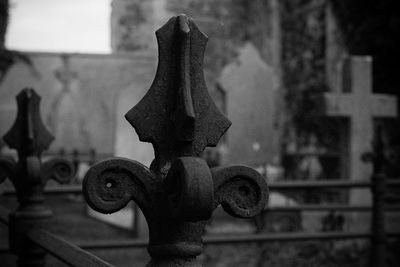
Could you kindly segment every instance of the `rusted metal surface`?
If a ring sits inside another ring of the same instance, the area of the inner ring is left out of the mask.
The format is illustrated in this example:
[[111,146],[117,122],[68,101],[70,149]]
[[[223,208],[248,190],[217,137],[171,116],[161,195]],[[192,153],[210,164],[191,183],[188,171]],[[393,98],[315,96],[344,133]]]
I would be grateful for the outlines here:
[[386,243],[385,220],[385,205],[386,181],[385,167],[387,163],[384,152],[384,144],[382,138],[381,128],[379,127],[373,141],[373,170],[372,181],[374,185],[372,188],[373,209],[372,218],[371,257],[371,267],[386,267]]
[[5,208],[0,206],[0,222],[1,222],[7,225],[9,224],[9,215],[11,212],[11,211]]
[[[339,232],[334,232],[307,233],[301,232],[279,233],[253,234],[225,235],[204,236],[203,241],[204,245],[233,244],[257,243],[278,242],[300,241],[323,240],[332,240],[355,239],[370,239],[373,235],[369,232],[358,232],[354,233],[344,232]],[[148,244],[148,240],[144,239],[129,239],[125,240],[98,240],[94,242],[90,241],[79,241],[74,244],[82,249],[89,250],[120,249],[145,248]],[[400,232],[387,232],[385,236],[389,239],[396,239],[400,237]],[[0,248],[0,253],[6,253],[10,251],[6,248]]]
[[[295,180],[291,181],[287,180],[286,181],[269,183],[268,185],[269,191],[286,190],[305,190],[315,188],[339,188],[343,189],[358,188],[365,188],[373,186],[373,183],[369,182],[355,182],[344,180],[329,180],[307,181],[299,181]],[[78,185],[64,185],[60,186],[48,186],[44,188],[44,193],[52,195],[73,194],[78,194],[82,193],[82,186]],[[386,179],[386,186],[392,188],[396,187],[400,187],[400,178],[391,178],[390,180]],[[2,191],[2,195],[15,195],[15,190],[11,188],[7,188]],[[350,209],[366,209],[370,206],[365,207],[364,205],[352,205]],[[399,205],[385,205],[385,209],[398,209]],[[324,209],[331,209],[330,205],[317,205]],[[332,209],[337,209],[333,207],[338,207],[338,209],[343,209],[337,205],[333,205]],[[267,209],[276,207],[264,207]],[[304,209],[308,209],[306,206]],[[345,207],[342,208],[345,209],[347,208]]]
[[[354,239],[366,239],[371,238],[372,234],[368,232],[351,233],[347,232],[324,232],[316,233],[294,232],[288,233],[273,233],[251,234],[229,235],[222,235],[204,236],[203,241],[204,245],[226,244],[255,243],[277,242],[299,241],[322,240],[331,240]],[[116,241],[112,240],[99,240],[95,242],[80,242],[76,244],[83,249],[91,250],[106,249],[118,249],[139,248],[143,248],[147,246],[149,240],[139,239],[133,239],[129,240],[120,240]],[[400,232],[395,232],[393,233],[388,233],[387,238],[396,238],[400,237]]]
[[204,227],[212,212],[220,203],[231,216],[248,218],[262,211],[267,201],[268,191],[264,178],[253,169],[243,166],[226,167],[210,170],[205,162],[200,156],[206,146],[215,146],[231,124],[218,110],[208,94],[203,75],[203,57],[207,38],[197,27],[193,20],[183,15],[172,18],[156,32],[159,48],[159,63],[156,75],[152,85],[142,100],[125,115],[130,124],[134,127],[141,141],[153,143],[155,158],[149,168],[135,161],[121,158],[115,158],[103,161],[90,168],[84,180],[83,191],[87,202],[94,209],[103,213],[112,213],[121,209],[130,201],[134,200],[144,213],[149,227],[149,239],[148,250],[152,258],[148,266],[198,266],[195,257],[202,253],[203,245],[202,238]]
[[97,257],[91,254],[77,246],[45,230],[41,229],[34,228],[29,231],[27,235],[33,242],[39,245],[45,249],[48,253],[54,256],[69,266],[78,267],[110,267],[114,265],[109,264]]
[[[256,242],[260,243],[269,242],[278,242],[316,240],[323,240],[356,239],[363,238],[361,239],[371,238],[372,234],[369,232],[364,233],[334,232],[306,233],[304,232],[292,232],[288,233],[274,233],[252,234],[229,235],[225,235],[203,236],[203,243],[206,245],[225,244],[251,243]],[[106,240],[94,242],[80,242],[76,245],[84,249],[116,249],[137,248],[146,247],[148,240],[138,239],[134,239],[130,240],[120,240],[116,241],[110,240]],[[388,238],[396,238],[400,237],[400,232],[387,233],[386,234]]]
[[68,182],[72,177],[74,172],[72,164],[62,159],[58,158],[51,159],[43,163],[41,161],[41,155],[44,150],[47,149],[54,138],[46,129],[41,119],[39,110],[40,98],[33,89],[24,89],[17,96],[18,112],[17,117],[12,127],[3,139],[9,147],[17,150],[18,154],[18,162],[10,158],[0,158],[0,182],[9,177],[15,188],[19,205],[18,209],[10,214],[9,222],[10,228],[10,237],[9,241],[11,251],[18,255],[18,266],[44,266],[44,260],[45,252],[33,242],[26,238],[26,233],[31,227],[44,224],[52,215],[51,211],[45,208],[44,201],[43,189],[46,183],[50,178],[60,183]]

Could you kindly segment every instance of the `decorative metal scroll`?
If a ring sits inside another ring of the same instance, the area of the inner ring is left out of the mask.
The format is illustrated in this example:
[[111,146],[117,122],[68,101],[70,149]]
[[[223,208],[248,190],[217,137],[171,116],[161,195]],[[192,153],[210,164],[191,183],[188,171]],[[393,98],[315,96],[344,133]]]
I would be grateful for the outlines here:
[[203,74],[203,59],[207,38],[198,28],[192,19],[180,15],[171,19],[156,32],[159,48],[159,63],[155,78],[149,90],[142,100],[124,116],[135,129],[141,141],[153,143],[155,158],[149,168],[133,160],[121,158],[113,158],[98,163],[90,168],[84,179],[83,192],[87,202],[94,209],[102,213],[112,213],[122,209],[131,199],[137,203],[145,215],[149,228],[149,241],[148,250],[152,258],[148,266],[196,266],[196,258],[202,251],[202,235],[207,221],[216,207],[221,204],[226,212],[235,217],[248,218],[256,215],[264,208],[268,195],[268,189],[264,178],[257,172],[249,167],[241,166],[220,167],[210,170],[205,161],[200,156],[206,146],[216,146],[220,138],[227,130],[231,123],[216,107],[208,93]]
[[3,182],[8,177],[14,185],[19,203],[19,208],[10,215],[10,247],[13,252],[19,255],[18,266],[44,266],[44,252],[26,238],[25,233],[34,225],[38,225],[46,219],[51,217],[51,211],[45,208],[43,204],[44,200],[43,189],[49,179],[53,179],[60,183],[66,183],[73,177],[74,172],[73,164],[61,158],[53,158],[43,163],[41,161],[41,153],[48,148],[54,138],[45,127],[40,116],[39,107],[41,97],[32,89],[24,89],[17,96],[18,114],[13,126],[3,138],[5,142],[9,147],[17,150],[18,154],[18,162],[11,158],[0,158],[0,182]]

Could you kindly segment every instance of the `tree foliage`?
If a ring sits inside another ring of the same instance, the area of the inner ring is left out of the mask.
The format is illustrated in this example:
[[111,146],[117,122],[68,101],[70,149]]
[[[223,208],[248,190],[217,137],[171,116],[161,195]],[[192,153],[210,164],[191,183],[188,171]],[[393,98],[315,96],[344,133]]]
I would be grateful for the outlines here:
[[371,55],[374,61],[373,66],[373,70],[374,92],[391,93],[400,96],[400,77],[399,73],[400,47],[400,2],[397,0],[382,0],[378,1],[370,0],[331,0],[335,14],[338,19],[345,46],[350,54],[363,55]]
[[322,92],[326,91],[325,68],[325,18],[324,14],[325,8],[325,0],[314,0],[310,1],[298,0],[286,0],[281,2],[282,49],[282,59],[283,81],[286,91],[286,98],[287,108],[291,118],[291,122],[295,127],[298,134],[307,133],[318,133],[322,128],[319,118],[323,111],[324,107]]

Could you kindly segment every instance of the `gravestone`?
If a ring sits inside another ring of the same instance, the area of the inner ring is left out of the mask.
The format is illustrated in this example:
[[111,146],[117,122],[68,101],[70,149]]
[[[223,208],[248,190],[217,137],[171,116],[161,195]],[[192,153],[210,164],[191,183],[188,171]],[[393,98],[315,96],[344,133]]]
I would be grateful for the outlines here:
[[[122,117],[136,102],[142,98],[150,83],[155,71],[156,65],[156,57],[141,53],[134,53],[117,55],[113,54],[77,54],[43,53],[28,52],[23,54],[29,59],[30,64],[20,61],[11,66],[0,84],[0,136],[4,134],[12,125],[16,111],[15,96],[22,88],[33,87],[42,97],[41,114],[43,114],[44,122],[54,135],[56,139],[50,148],[50,153],[56,153],[61,149],[70,152],[76,149],[83,151],[88,151],[93,148],[100,154],[110,154],[135,158],[149,164],[149,159],[153,157],[152,150],[143,150],[146,144],[140,143],[128,124]],[[89,209],[88,213],[112,224],[131,229],[137,217],[132,211],[132,205],[114,215],[100,215]]]
[[124,116],[131,106],[136,104],[145,93],[146,87],[137,88],[137,84],[132,84],[120,92],[117,98],[116,109],[116,115],[115,119],[116,125],[115,148],[115,155],[121,157],[125,157],[129,158],[133,156],[142,162],[145,166],[150,166],[151,161],[154,157],[153,149],[150,145],[146,143],[140,142],[138,137],[136,133],[131,130],[131,126],[129,124],[124,118]]
[[[132,105],[136,105],[140,99],[144,96],[152,78],[153,73],[143,73],[144,77],[150,76],[148,80],[147,85],[143,86],[133,83],[119,93],[117,99],[115,120],[116,124],[115,149],[115,156],[130,158],[136,158],[145,165],[149,167],[154,156],[154,152],[152,146],[147,143],[140,142],[138,137],[124,116],[131,107]],[[105,220],[120,227],[127,227],[132,229],[136,237],[148,237],[148,229],[146,221],[141,211],[134,202],[132,203],[121,210],[113,214],[102,214],[90,209],[91,214],[103,220]]]
[[12,65],[0,84],[0,134],[4,134],[14,121],[11,114],[15,114],[16,108],[9,103],[14,103],[15,96],[22,88],[32,87],[43,97],[41,110],[46,125],[54,133],[56,140],[50,147],[50,152],[57,153],[61,148],[70,153],[74,148],[83,151],[88,151],[94,147],[99,154],[115,154],[116,122],[118,99],[120,92],[131,86],[138,88],[137,95],[137,100],[143,95],[139,88],[146,88],[155,70],[156,61],[154,57],[141,54],[117,55],[103,54],[79,54],[39,53],[30,52],[24,54],[28,59],[30,63],[19,61]]
[[71,69],[70,57],[66,55],[61,55],[61,67],[55,70],[54,75],[57,81],[53,89],[54,91],[54,98],[51,99],[49,110],[50,112],[46,114],[46,121],[52,133],[60,140],[59,142],[66,144],[73,144],[77,148],[83,147],[91,142],[89,135],[89,131],[88,127],[89,123],[89,118],[85,116],[87,99],[82,97],[81,88],[81,83],[79,79],[78,73]]
[[[343,67],[342,84],[341,92],[339,91],[325,94],[326,108],[327,115],[333,117],[349,118],[349,126],[347,132],[347,139],[344,143],[345,153],[342,163],[346,164],[344,175],[353,181],[370,181],[372,173],[372,167],[370,163],[361,161],[363,153],[371,151],[371,144],[374,132],[374,119],[385,118],[395,118],[397,115],[397,99],[393,96],[382,94],[372,94],[372,59],[368,56],[354,56],[345,59]],[[349,198],[350,204],[360,205],[371,204],[371,192],[367,189],[352,189]],[[360,216],[354,216],[354,223],[360,222],[359,220]],[[358,225],[356,229],[361,230],[361,225]],[[363,223],[364,226],[370,226]]]
[[236,163],[240,162],[253,166],[262,165],[273,160],[279,156],[279,130],[277,126],[278,96],[277,76],[274,73],[273,68],[264,62],[261,58],[256,48],[250,43],[246,43],[243,47],[239,49],[237,60],[225,67],[222,72],[219,82],[220,86],[226,91],[226,114],[232,122],[231,130],[227,136],[228,153],[225,162],[230,163]]

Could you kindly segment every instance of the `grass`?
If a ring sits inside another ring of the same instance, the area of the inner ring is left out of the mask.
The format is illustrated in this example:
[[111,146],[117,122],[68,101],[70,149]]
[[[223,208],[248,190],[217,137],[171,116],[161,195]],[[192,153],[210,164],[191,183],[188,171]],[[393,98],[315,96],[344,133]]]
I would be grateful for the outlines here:
[[[308,242],[275,242],[260,244],[214,245],[206,246],[203,254],[199,257],[199,261],[205,266],[210,267],[252,266],[257,267],[318,267],[349,267],[368,266],[370,250],[367,242],[340,241],[336,242],[318,241]],[[131,239],[133,235],[130,231],[118,228],[85,216],[85,206],[83,202],[74,200],[70,197],[48,196],[46,204],[54,213],[54,219],[47,229],[73,242],[102,240],[109,239],[116,240]],[[129,249],[95,250],[90,252],[116,266],[145,266],[149,259],[146,249]],[[388,266],[396,266],[400,260],[400,241],[389,242],[388,249]],[[15,256],[0,254],[2,266],[15,266]],[[0,248],[7,247],[7,228],[0,224]],[[12,210],[16,208],[16,200],[11,197],[0,198],[0,203]],[[47,266],[67,266],[56,259],[48,256]]]
[[[46,206],[52,210],[54,214],[52,221],[47,228],[49,231],[58,235],[73,243],[81,241],[112,240],[132,239],[132,232],[104,223],[98,221],[85,215],[85,205],[83,201],[78,201],[74,198],[62,196],[46,196]],[[131,249],[97,250],[89,251],[110,263],[117,266],[132,266],[131,262],[137,262],[139,266],[144,266],[149,259],[146,249]],[[8,247],[8,228],[0,224],[0,248]],[[15,197],[1,197],[0,204],[14,211],[17,207]],[[15,257],[11,255],[0,254],[2,261],[1,266],[15,266]],[[56,259],[52,257],[48,256],[47,262],[47,266],[67,266]]]

